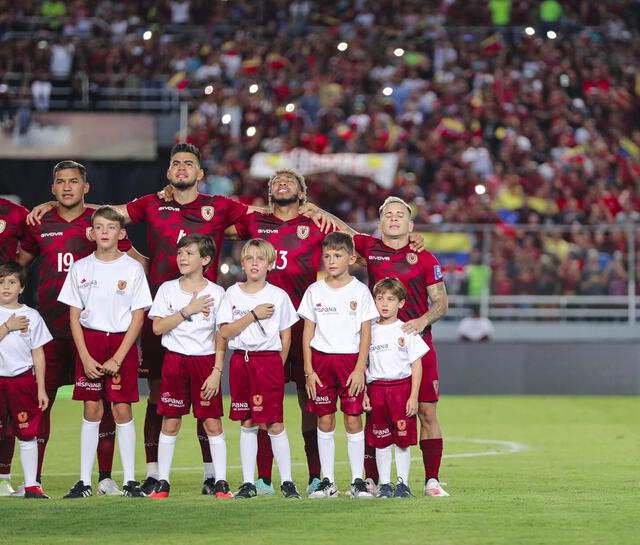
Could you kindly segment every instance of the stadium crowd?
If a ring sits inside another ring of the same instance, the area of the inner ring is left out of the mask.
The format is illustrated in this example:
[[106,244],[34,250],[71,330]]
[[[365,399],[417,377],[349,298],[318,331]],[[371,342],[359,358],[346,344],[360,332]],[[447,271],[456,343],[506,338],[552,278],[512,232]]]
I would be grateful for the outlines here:
[[[27,73],[21,93],[10,95],[4,86],[3,110],[8,119],[31,95],[34,108],[47,109],[46,83],[65,81],[78,93],[79,73],[87,76],[92,97],[102,88],[173,89],[191,103],[190,140],[201,148],[207,175],[201,190],[214,194],[237,195],[246,204],[262,204],[264,183],[249,176],[250,158],[258,151],[277,152],[299,147],[319,153],[354,152],[397,152],[401,160],[393,189],[382,189],[369,180],[328,174],[310,176],[310,199],[355,225],[372,230],[377,219],[377,204],[392,192],[413,204],[416,225],[466,224],[495,225],[491,248],[492,290],[493,294],[554,294],[625,295],[628,288],[628,224],[640,221],[640,133],[637,116],[640,75],[637,70],[640,11],[635,0],[532,2],[513,0],[433,1],[353,0],[330,3],[311,1],[127,1],[50,1],[0,2],[0,83],[6,73]],[[467,270],[447,265],[449,293],[472,293]],[[482,248],[482,236],[477,236],[471,262]],[[548,225],[567,226],[554,232],[539,228]]]

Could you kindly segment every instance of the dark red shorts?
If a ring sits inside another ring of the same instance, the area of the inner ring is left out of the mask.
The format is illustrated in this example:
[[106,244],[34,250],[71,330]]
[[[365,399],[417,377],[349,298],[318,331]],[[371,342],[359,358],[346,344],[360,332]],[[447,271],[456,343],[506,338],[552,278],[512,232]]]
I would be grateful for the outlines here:
[[[36,378],[32,369],[15,377],[0,377],[0,422],[6,425],[0,426],[0,439],[3,439],[8,432],[22,440],[30,440],[37,436],[39,432],[42,412],[38,406]],[[10,430],[7,429],[8,422]]]
[[145,311],[145,318],[142,329],[140,338],[141,344],[142,360],[138,370],[138,374],[140,378],[155,379],[161,379],[163,362],[166,350],[161,343],[161,336],[154,334],[152,328],[152,320],[148,319],[148,313]]
[[188,414],[192,405],[195,418],[221,418],[223,414],[222,396],[220,390],[216,396],[208,400],[203,398],[201,389],[204,382],[211,373],[215,362],[215,355],[189,356],[166,350],[162,367],[161,394],[158,403],[157,414],[168,417],[178,417]]
[[46,364],[45,373],[45,389],[48,391],[54,391],[61,386],[74,383],[75,372],[76,352],[74,343],[72,339],[54,339],[43,346]]
[[[134,344],[121,363],[120,372],[114,376],[105,375],[101,379],[95,380],[88,378],[85,374],[79,354],[76,359],[76,375],[73,399],[83,401],[98,401],[103,399],[110,402],[119,403],[129,403],[139,401],[137,378],[137,371],[139,362],[137,346]],[[99,363],[106,362],[118,349],[126,333],[109,333],[83,328],[83,333],[86,346],[91,356]]]
[[418,402],[435,402],[439,400],[439,382],[437,356],[436,351],[431,341],[423,337],[430,349],[422,358],[422,378],[418,396]]
[[300,320],[291,327],[291,344],[287,360],[285,366],[286,382],[295,382],[297,389],[305,390],[304,363],[302,345],[302,336],[304,325],[304,320]]
[[242,421],[250,418],[256,423],[283,423],[283,407],[285,376],[283,363],[279,352],[275,351],[252,352],[236,351],[231,355],[229,378],[231,401],[231,407],[229,418],[236,421]]
[[364,393],[354,396],[350,396],[346,384],[348,377],[353,371],[357,362],[358,354],[328,354],[312,349],[312,361],[313,369],[324,386],[316,385],[316,400],[307,399],[307,410],[317,416],[322,416],[335,413],[337,409],[337,399],[340,398],[340,406],[343,413],[351,415],[360,415],[363,411],[362,405]]
[[406,405],[411,393],[411,376],[405,379],[388,381],[376,381],[369,384],[367,389],[372,409],[366,420],[365,431],[367,445],[377,448],[384,448],[390,445],[394,444],[402,448],[417,444],[417,417],[406,417]]

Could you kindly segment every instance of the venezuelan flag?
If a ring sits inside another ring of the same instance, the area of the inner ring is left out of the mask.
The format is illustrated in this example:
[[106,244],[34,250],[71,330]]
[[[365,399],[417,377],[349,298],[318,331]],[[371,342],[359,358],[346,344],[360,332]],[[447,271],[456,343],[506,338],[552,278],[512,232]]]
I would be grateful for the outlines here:
[[640,155],[640,148],[631,140],[625,137],[619,140],[619,150],[620,154],[625,158],[632,158],[637,159]]
[[457,232],[446,233],[420,232],[425,244],[425,249],[434,254],[443,266],[454,263],[456,267],[464,266],[468,264],[470,260],[469,258],[472,247],[471,236],[467,233]]

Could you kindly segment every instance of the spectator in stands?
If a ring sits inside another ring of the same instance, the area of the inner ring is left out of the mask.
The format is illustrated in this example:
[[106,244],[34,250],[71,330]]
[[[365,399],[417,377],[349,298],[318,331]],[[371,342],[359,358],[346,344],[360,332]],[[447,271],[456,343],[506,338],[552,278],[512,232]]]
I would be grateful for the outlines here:
[[494,325],[488,317],[481,316],[479,305],[472,305],[470,309],[470,316],[467,316],[460,321],[457,331],[460,341],[474,342],[489,341],[494,333]]

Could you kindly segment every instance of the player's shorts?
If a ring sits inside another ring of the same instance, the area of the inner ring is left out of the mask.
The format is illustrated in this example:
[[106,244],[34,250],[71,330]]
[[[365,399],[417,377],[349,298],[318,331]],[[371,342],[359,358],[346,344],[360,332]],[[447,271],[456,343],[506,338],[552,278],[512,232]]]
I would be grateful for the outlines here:
[[72,339],[54,339],[43,346],[44,355],[46,364],[45,369],[45,387],[46,391],[55,391],[58,387],[74,383],[75,373],[76,352],[75,345]]
[[405,379],[384,381],[374,381],[367,386],[368,395],[372,409],[365,426],[366,444],[376,448],[384,448],[394,444],[402,448],[417,444],[417,420],[415,416],[411,417],[406,417],[406,405],[411,393],[411,376]]
[[340,398],[340,406],[343,413],[351,415],[360,415],[364,411],[362,406],[364,391],[357,396],[351,396],[346,385],[347,379],[354,369],[358,358],[358,354],[328,354],[312,349],[312,361],[313,369],[324,386],[316,385],[316,399],[307,399],[307,410],[317,416],[322,416],[335,413],[337,409],[337,399]]
[[[86,376],[79,354],[76,360],[76,375],[73,399],[83,401],[96,401],[103,400],[116,403],[130,403],[139,401],[137,378],[137,371],[139,363],[137,345],[133,344],[121,363],[120,372],[113,376],[105,375],[96,381]],[[126,333],[110,333],[84,328],[83,332],[85,343],[90,355],[99,363],[106,362],[118,349]]]
[[157,414],[168,417],[180,417],[189,413],[192,405],[195,418],[222,418],[223,410],[221,390],[209,400],[203,399],[201,387],[212,371],[215,361],[215,354],[200,356],[189,356],[166,350],[162,367],[161,392],[157,408]]
[[304,364],[302,344],[302,335],[304,327],[304,320],[300,320],[291,327],[291,343],[289,352],[285,366],[286,382],[295,382],[298,390],[305,390]]
[[0,422],[5,423],[10,422],[9,429],[5,426],[0,427],[0,439],[4,438],[7,432],[21,440],[30,440],[37,436],[40,430],[42,411],[38,406],[37,389],[37,384],[33,368],[20,375],[13,377],[0,377]]
[[152,328],[152,320],[148,319],[148,313],[145,311],[145,318],[141,332],[141,342],[142,362],[138,369],[138,374],[140,378],[155,379],[161,379],[163,362],[166,350],[161,343],[161,336],[154,334]]
[[423,336],[423,339],[429,347],[429,351],[422,357],[422,378],[419,390],[418,397],[418,402],[437,402],[439,399],[439,382],[437,356],[436,351],[431,340]]
[[251,419],[256,423],[283,423],[283,409],[285,374],[282,359],[279,352],[275,351],[247,352],[236,350],[232,355],[230,362],[229,380],[231,400],[231,409],[229,415],[230,420],[241,421]]

